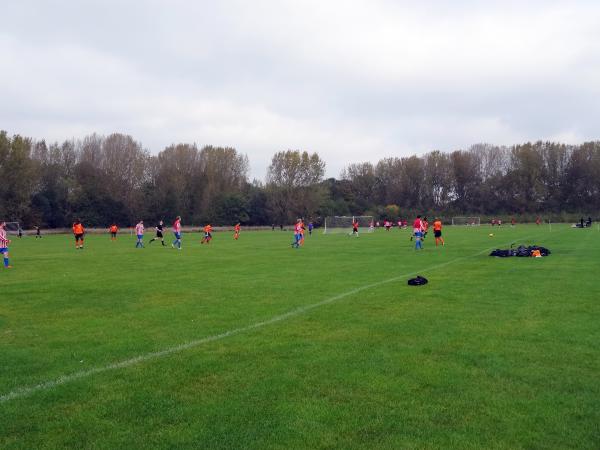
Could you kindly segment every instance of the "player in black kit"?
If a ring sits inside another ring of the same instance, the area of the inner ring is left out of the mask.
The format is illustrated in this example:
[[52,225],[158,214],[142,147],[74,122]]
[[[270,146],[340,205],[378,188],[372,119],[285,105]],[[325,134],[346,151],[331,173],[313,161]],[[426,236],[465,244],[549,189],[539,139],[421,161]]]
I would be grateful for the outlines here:
[[163,236],[163,229],[164,227],[162,219],[156,227],[155,226],[156,234],[155,238],[152,239],[148,242],[151,243],[156,240],[160,240],[163,246],[165,246],[165,244]]

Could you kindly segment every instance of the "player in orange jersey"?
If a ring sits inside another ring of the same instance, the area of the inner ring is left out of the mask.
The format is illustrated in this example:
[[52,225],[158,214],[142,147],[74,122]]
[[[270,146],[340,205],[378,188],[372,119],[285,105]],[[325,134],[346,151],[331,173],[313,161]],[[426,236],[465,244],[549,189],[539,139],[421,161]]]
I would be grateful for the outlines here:
[[234,227],[234,239],[237,240],[239,239],[239,235],[241,230],[241,226],[240,223],[237,223]]
[[304,223],[302,220],[301,224],[300,233],[301,234],[300,245],[304,245],[305,233],[306,228]]
[[441,242],[441,246],[445,245],[444,240],[442,237],[442,223],[440,219],[436,218],[433,224],[433,226],[435,241],[436,246],[438,246],[438,243]]
[[201,244],[205,244],[203,243],[209,244],[209,243],[212,239],[212,233],[211,235],[212,230],[212,226],[209,224],[208,224],[203,228],[204,234],[204,236],[202,240],[201,239]]
[[76,247],[76,249],[83,249],[83,245],[85,230],[82,223],[80,219],[77,219],[73,224],[72,228],[75,239]]
[[112,224],[109,228],[109,231],[111,235],[111,240],[114,241],[116,240],[118,230],[118,226],[116,224]]

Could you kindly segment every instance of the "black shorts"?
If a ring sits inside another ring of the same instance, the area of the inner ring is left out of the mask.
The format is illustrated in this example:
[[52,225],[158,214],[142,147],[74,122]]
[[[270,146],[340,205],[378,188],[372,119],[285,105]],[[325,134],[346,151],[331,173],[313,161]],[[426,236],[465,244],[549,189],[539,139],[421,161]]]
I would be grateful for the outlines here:
[[353,232],[358,232],[358,228],[353,228]]
[[156,234],[156,238],[158,238],[162,239],[163,237],[163,233],[159,231],[157,231]]
[[83,240],[84,234],[75,234],[75,240]]
[[434,237],[438,238],[442,236],[442,234],[441,230],[434,230]]
[[116,237],[117,236],[117,232],[111,232],[111,235],[112,237]]

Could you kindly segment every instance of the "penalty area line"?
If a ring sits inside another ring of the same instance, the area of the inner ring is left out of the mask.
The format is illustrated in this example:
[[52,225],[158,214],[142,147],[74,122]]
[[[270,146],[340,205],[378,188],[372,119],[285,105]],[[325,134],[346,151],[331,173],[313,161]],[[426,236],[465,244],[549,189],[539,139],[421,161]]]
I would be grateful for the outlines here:
[[107,365],[60,376],[56,379],[29,386],[21,387],[0,396],[0,403],[5,403],[9,401],[29,396],[37,392],[47,390],[81,379],[113,370],[130,367],[147,361],[171,355],[209,343],[283,321],[287,319],[301,315],[312,310],[332,303],[361,292],[370,289],[398,281],[410,276],[426,272],[453,264],[457,262],[478,256],[494,249],[494,246],[474,254],[457,258],[416,271],[412,271],[387,279],[367,284],[309,305],[299,307],[282,314],[273,317],[267,320],[202,338],[154,352],[147,353]]

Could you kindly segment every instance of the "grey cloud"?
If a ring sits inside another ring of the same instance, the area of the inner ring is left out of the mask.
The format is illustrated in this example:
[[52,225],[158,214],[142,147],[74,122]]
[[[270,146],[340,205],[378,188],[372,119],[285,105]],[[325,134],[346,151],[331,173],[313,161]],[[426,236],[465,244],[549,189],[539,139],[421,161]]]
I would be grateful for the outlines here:
[[0,76],[0,122],[7,131],[52,139],[78,137],[89,132],[128,132],[155,153],[174,141],[194,141],[200,144],[230,145],[249,155],[253,174],[261,178],[273,152],[291,147],[318,151],[328,163],[328,175],[336,175],[346,163],[438,149],[450,150],[482,141],[506,144],[532,139],[597,139],[600,92],[596,81],[600,75],[600,33],[594,19],[600,12],[600,6],[591,1],[505,2],[498,6],[471,1],[418,3],[401,1],[303,2],[258,0],[213,2],[119,2],[115,1],[65,2],[10,2],[5,7],[0,43],[2,56]]

